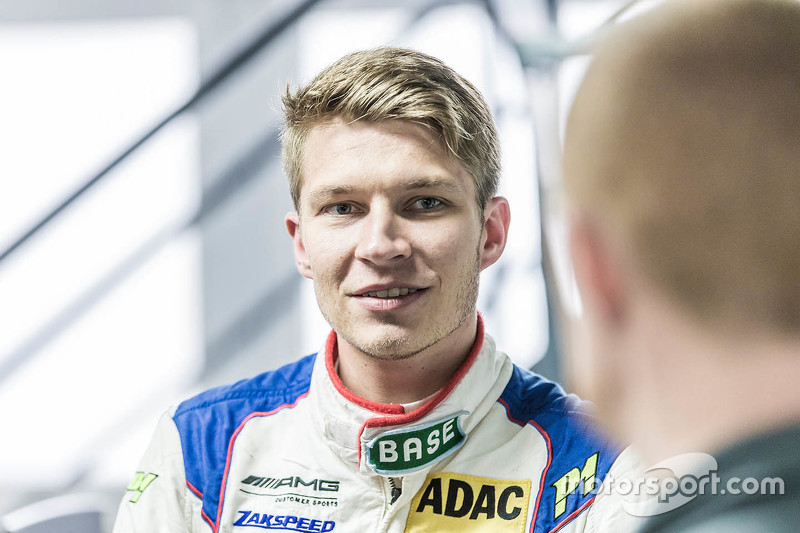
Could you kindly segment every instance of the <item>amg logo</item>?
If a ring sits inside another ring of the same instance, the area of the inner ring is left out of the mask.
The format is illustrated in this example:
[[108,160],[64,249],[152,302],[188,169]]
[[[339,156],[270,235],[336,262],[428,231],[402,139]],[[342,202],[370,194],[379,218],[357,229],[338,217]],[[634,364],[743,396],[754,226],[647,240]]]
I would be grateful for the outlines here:
[[293,476],[282,478],[265,477],[251,475],[241,481],[244,484],[256,487],[270,489],[275,489],[283,487],[293,488],[302,487],[308,487],[315,491],[338,492],[339,488],[339,481],[319,479],[314,479],[306,481],[297,476]]

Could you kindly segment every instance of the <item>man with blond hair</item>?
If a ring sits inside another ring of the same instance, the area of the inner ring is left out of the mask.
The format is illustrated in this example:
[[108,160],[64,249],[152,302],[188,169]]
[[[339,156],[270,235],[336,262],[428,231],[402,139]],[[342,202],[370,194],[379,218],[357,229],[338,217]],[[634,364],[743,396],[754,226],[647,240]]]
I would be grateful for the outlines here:
[[583,301],[584,320],[571,355],[578,392],[596,403],[599,413],[618,437],[633,443],[649,464],[678,465],[690,457],[702,473],[691,478],[673,470],[672,491],[642,514],[656,515],[644,531],[797,531],[800,520],[800,290],[800,5],[797,1],[697,0],[670,2],[613,32],[598,48],[571,110],[565,141],[564,177],[570,215],[572,261]]
[[219,532],[251,528],[308,532],[625,531],[626,516],[597,490],[607,474],[626,470],[617,447],[599,436],[579,402],[554,383],[514,366],[486,333],[476,307],[479,273],[502,255],[509,226],[509,202],[495,195],[500,165],[498,138],[488,107],[474,86],[436,59],[411,50],[386,48],[350,54],[319,74],[308,85],[285,95],[284,163],[295,208],[285,219],[299,273],[312,280],[319,308],[333,329],[322,350],[291,365],[193,397],[165,415],[119,510],[116,532]]

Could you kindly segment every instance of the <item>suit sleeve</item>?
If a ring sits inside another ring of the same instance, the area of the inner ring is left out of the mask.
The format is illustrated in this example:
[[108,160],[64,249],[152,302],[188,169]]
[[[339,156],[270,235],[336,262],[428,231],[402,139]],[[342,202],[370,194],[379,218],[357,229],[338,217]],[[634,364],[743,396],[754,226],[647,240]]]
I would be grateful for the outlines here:
[[626,448],[620,454],[612,465],[592,504],[589,508],[584,533],[623,533],[639,531],[644,522],[643,518],[632,515],[626,512],[623,505],[626,496],[619,487],[626,484],[620,485],[620,480],[626,479],[634,483],[641,475],[643,470],[639,458],[631,448]]
[[196,499],[189,491],[185,478],[183,458],[179,434],[172,417],[174,409],[163,415],[159,421],[154,435],[127,489],[119,508],[112,533],[190,533],[196,531],[210,531],[207,526],[201,530],[197,530],[192,527],[192,499]]

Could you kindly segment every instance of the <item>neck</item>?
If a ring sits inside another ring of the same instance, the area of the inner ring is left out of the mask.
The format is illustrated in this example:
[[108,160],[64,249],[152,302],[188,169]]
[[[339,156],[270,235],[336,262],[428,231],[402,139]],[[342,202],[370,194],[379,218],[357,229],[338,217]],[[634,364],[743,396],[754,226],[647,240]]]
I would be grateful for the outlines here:
[[642,361],[631,375],[637,378],[628,383],[625,418],[627,422],[624,432],[637,446],[644,459],[650,464],[681,453],[696,452],[713,453],[739,440],[786,425],[800,422],[800,396],[797,392],[797,379],[800,374],[800,341],[796,338],[777,338],[773,336],[739,335],[731,331],[721,335],[687,323],[685,328],[670,328],[676,324],[662,324],[661,334],[650,330],[650,339],[638,353]]
[[458,328],[431,346],[409,358],[398,360],[380,359],[364,353],[350,344],[340,336],[337,338],[338,354],[338,374],[344,386],[352,393],[368,401],[383,404],[400,404],[418,401],[434,394],[444,387],[464,362],[475,342],[477,329],[477,315],[475,314]]

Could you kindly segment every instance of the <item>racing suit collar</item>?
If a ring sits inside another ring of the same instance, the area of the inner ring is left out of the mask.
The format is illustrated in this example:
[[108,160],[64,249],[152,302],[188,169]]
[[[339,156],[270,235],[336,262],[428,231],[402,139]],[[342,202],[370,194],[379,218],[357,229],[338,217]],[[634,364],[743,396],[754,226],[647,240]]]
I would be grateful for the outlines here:
[[441,390],[428,401],[410,413],[406,413],[404,407],[398,404],[386,404],[370,401],[360,397],[348,390],[342,382],[336,370],[335,362],[338,357],[337,336],[336,331],[331,331],[327,338],[324,355],[325,359],[326,372],[331,382],[341,396],[352,403],[375,413],[388,416],[375,418],[370,427],[380,426],[399,425],[415,421],[423,417],[448,396],[472,366],[484,342],[484,327],[482,317],[478,314],[476,338],[467,356],[459,368]]
[[[445,387],[417,409],[406,414],[401,405],[371,402],[355,395],[344,387],[334,368],[336,342],[336,333],[331,331],[323,351],[317,359],[309,398],[314,404],[315,425],[324,441],[344,460],[366,474],[395,475],[381,470],[368,460],[370,450],[375,451],[375,442],[384,437],[388,439],[400,439],[411,431],[418,431],[428,439],[441,439],[446,434],[453,436],[462,444],[469,433],[480,421],[502,391],[511,374],[510,360],[495,350],[493,339],[484,333],[483,322],[479,314],[476,339],[467,357]],[[419,467],[414,467],[414,471],[427,470],[447,455],[441,455]],[[394,473],[401,474],[411,470],[403,470]]]

